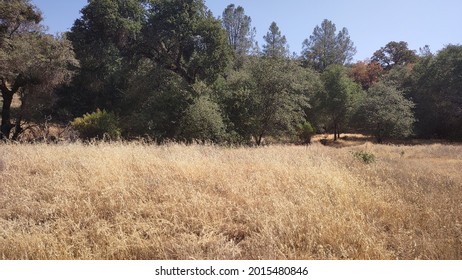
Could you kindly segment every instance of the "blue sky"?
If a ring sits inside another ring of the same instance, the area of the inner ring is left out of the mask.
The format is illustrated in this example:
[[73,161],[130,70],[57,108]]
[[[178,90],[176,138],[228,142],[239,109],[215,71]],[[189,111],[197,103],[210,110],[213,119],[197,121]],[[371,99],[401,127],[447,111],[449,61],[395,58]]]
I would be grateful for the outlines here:
[[[247,0],[206,0],[206,4],[216,17],[220,16],[227,5],[231,3],[244,7],[246,14],[252,18],[252,26],[257,28],[257,39],[261,42],[272,21],[276,22],[287,39],[291,52],[300,53],[303,40],[311,35],[315,26],[320,24],[325,18],[333,21],[339,29],[347,27],[358,52],[354,59],[361,60],[371,57],[374,52],[391,41],[407,41],[411,49],[417,50],[425,45],[429,45],[432,51],[438,51],[448,44],[462,44],[462,1],[458,0],[389,0],[385,1],[369,0]],[[63,32],[68,31],[76,18],[80,17],[79,11],[86,5],[87,0],[31,0],[42,11],[45,18],[44,24],[48,26],[50,33]]]

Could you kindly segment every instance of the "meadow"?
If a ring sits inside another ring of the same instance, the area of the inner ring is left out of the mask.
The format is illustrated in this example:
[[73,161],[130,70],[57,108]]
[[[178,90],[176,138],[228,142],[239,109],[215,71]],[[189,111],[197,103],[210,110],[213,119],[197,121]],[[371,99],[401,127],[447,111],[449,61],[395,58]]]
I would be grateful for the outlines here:
[[[292,259],[433,259],[462,259],[462,146],[436,144],[410,146],[365,144],[340,148],[327,147],[317,143],[309,146],[222,147],[211,145],[193,145],[171,144],[159,146],[135,143],[92,144],[53,144],[0,144],[0,259]],[[367,164],[356,155],[361,151],[375,156],[375,160]]]

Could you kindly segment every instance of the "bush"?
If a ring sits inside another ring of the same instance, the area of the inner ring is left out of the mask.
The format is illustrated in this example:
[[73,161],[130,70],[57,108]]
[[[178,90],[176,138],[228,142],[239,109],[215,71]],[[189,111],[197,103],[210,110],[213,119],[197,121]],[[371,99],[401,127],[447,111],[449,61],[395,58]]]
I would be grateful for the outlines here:
[[374,154],[363,151],[355,151],[357,152],[353,152],[353,156],[359,160],[366,164],[374,163],[376,160],[376,158]]
[[71,124],[79,133],[80,137],[84,139],[92,139],[96,138],[101,139],[105,139],[108,137],[111,139],[116,139],[120,137],[121,133],[118,123],[117,118],[114,113],[99,110],[90,114],[89,113],[85,114],[81,117],[75,119]]
[[210,100],[210,98],[206,96],[201,96],[187,109],[181,125],[182,129],[182,136],[189,142],[195,140],[204,141],[220,142],[223,138],[225,134],[225,127],[218,104]]
[[299,125],[297,129],[299,138],[303,141],[304,144],[309,144],[311,143],[311,139],[315,132],[311,124],[312,123],[306,122],[304,123]]

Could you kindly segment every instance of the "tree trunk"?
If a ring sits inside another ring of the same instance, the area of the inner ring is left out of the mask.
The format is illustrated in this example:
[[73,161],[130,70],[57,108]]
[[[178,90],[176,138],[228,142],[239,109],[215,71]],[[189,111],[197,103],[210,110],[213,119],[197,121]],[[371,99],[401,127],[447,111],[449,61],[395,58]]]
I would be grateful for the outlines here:
[[338,129],[337,124],[334,124],[334,141],[337,141]]
[[377,127],[376,135],[376,139],[378,144],[382,144],[383,143],[384,133],[383,134],[384,129],[382,128],[381,124],[378,124]]
[[255,140],[256,140],[257,147],[258,146],[260,146],[263,139],[263,134],[261,134],[257,136]]
[[23,131],[23,130],[21,126],[22,119],[22,115],[18,117],[16,121],[15,128],[12,138],[13,141],[19,140],[18,139],[20,135]]
[[1,119],[2,117],[0,128],[0,139],[9,139],[10,133],[12,128],[11,119],[11,106],[13,98],[13,92],[9,91],[5,92],[6,91],[2,91],[3,103],[2,108]]
[[23,117],[25,105],[26,97],[25,95],[21,96],[21,102],[20,111],[18,116],[16,120],[14,133],[12,137],[12,140],[16,141],[20,135],[23,131],[21,124]]

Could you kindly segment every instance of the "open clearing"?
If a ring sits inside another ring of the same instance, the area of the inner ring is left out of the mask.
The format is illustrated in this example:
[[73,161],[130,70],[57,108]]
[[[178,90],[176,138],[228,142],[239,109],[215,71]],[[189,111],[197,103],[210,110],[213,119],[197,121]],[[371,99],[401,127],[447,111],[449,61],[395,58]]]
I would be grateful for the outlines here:
[[[207,146],[120,144],[0,145],[0,258],[7,259],[462,259],[462,146],[449,145],[388,146],[365,144],[338,149],[315,144],[308,146],[270,146],[259,148],[230,148]],[[351,155],[355,151],[365,151],[376,156],[376,163],[366,164]]]

